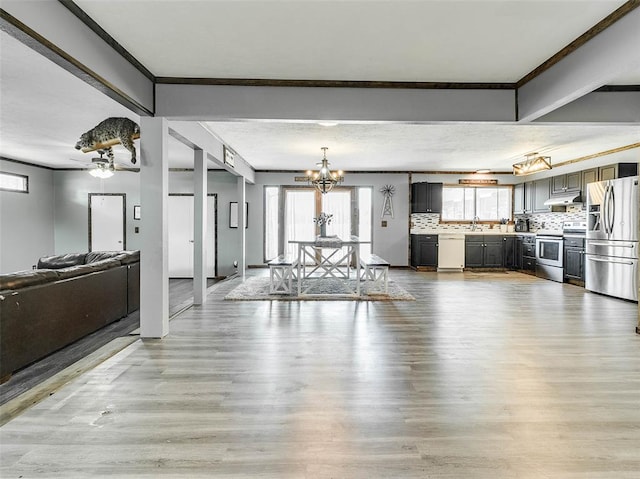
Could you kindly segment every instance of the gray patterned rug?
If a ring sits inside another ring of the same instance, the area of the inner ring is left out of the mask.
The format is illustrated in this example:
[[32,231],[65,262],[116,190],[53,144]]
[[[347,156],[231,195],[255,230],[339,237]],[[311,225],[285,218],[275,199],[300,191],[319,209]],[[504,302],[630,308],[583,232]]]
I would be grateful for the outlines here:
[[[343,280],[330,278],[303,280],[303,288],[304,294],[300,296],[284,294],[270,294],[270,281],[268,277],[251,277],[227,294],[224,300],[282,300],[286,301],[311,300],[345,300],[368,301],[392,301],[405,300],[412,301],[416,299],[404,289],[392,281],[388,282],[388,294],[384,293],[381,287],[366,289],[362,286],[361,296],[355,296],[355,280]],[[294,281],[294,290],[296,289]]]

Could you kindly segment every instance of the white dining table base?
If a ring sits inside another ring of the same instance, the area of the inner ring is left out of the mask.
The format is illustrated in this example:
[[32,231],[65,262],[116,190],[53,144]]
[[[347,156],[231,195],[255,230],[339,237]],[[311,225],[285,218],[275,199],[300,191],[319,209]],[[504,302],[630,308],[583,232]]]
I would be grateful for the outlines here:
[[313,281],[328,278],[334,278],[348,281],[351,277],[351,257],[355,256],[354,272],[355,282],[354,295],[360,296],[360,276],[359,243],[349,242],[320,244],[312,242],[298,242],[297,289],[298,296],[306,294],[315,286],[312,284],[303,289],[304,279]]

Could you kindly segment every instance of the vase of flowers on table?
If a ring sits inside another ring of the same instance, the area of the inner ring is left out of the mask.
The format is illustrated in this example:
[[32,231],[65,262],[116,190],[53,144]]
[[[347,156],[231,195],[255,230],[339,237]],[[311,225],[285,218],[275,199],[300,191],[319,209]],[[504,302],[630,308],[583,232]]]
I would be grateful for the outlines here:
[[326,230],[326,226],[331,223],[333,215],[331,214],[327,214],[323,212],[321,212],[319,216],[313,220],[316,224],[320,226],[320,237],[327,237]]

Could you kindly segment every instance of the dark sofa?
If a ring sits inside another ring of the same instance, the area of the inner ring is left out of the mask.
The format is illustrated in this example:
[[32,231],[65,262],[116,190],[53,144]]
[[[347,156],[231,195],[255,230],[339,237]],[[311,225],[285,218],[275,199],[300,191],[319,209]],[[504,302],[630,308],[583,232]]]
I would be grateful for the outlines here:
[[0,382],[6,381],[14,372],[139,309],[140,281],[140,251],[78,253],[43,257],[38,261],[37,269],[0,275]]

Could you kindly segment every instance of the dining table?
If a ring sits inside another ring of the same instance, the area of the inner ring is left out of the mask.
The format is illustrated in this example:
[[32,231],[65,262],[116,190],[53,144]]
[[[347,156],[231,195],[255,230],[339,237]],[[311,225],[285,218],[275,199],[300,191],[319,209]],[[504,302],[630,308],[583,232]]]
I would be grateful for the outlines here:
[[351,289],[354,295],[359,296],[361,292],[360,283],[361,274],[360,255],[360,245],[370,243],[370,241],[364,241],[353,235],[347,239],[343,239],[337,236],[318,236],[314,239],[304,240],[290,240],[289,244],[297,244],[297,259],[296,272],[297,292],[298,296],[306,294],[314,288],[313,280],[332,278],[340,279],[349,284],[353,267],[356,281]]

